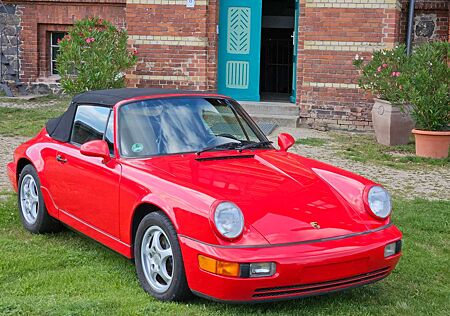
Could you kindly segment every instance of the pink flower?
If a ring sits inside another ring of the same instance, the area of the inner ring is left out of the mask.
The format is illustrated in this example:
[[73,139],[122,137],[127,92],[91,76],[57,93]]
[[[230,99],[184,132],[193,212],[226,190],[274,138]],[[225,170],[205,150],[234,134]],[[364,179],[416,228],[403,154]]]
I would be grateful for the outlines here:
[[381,66],[384,68],[388,67],[389,66],[385,63]]
[[134,49],[133,54],[134,55],[136,55],[134,56],[138,55],[138,50],[136,49]]
[[381,66],[377,68],[377,72],[381,72],[382,71],[382,67]]
[[396,71],[392,72],[391,76],[394,77],[399,77],[400,76],[400,72],[394,72]]
[[85,42],[86,40],[86,43],[89,43],[87,44],[91,43],[95,41],[95,38],[91,37],[90,38],[86,38]]

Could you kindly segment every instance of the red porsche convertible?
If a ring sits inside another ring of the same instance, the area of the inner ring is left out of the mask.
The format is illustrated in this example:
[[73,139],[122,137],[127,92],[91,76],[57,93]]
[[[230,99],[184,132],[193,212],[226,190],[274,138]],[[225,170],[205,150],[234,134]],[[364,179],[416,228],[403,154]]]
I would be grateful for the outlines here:
[[118,89],[87,92],[76,96],[64,114],[53,120],[34,138],[15,149],[13,162],[8,165],[8,174],[18,194],[19,211],[24,227],[32,233],[55,232],[65,225],[90,237],[125,256],[134,259],[138,278],[145,291],[161,300],[184,300],[192,293],[215,300],[231,302],[252,302],[294,298],[332,292],[376,282],[388,276],[395,267],[401,255],[401,232],[391,223],[391,201],[388,192],[381,186],[362,177],[320,162],[287,152],[294,143],[293,137],[287,134],[279,134],[277,150],[237,102],[224,96],[201,93],[150,89]]

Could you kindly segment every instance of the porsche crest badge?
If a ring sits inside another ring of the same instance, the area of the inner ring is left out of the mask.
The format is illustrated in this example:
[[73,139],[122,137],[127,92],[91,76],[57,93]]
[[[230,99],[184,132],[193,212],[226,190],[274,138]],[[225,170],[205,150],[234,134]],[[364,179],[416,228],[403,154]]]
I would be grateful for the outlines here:
[[318,229],[320,229],[320,225],[316,222],[311,222],[310,224],[313,228]]

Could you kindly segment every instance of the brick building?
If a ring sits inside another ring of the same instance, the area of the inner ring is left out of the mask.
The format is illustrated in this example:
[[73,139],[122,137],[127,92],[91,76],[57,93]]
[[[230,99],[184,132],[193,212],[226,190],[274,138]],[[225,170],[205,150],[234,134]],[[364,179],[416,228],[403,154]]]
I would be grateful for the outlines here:
[[[270,101],[270,116],[284,118],[288,115],[294,116],[293,121],[311,126],[322,125],[338,129],[370,129],[370,113],[372,102],[357,86],[356,73],[351,60],[357,53],[369,59],[373,50],[392,47],[405,38],[409,0],[177,0],[8,0],[4,2],[14,7],[14,15],[20,20],[19,38],[20,54],[19,80],[29,87],[38,82],[50,81],[55,71],[53,62],[57,49],[57,40],[75,20],[88,16],[99,16],[127,29],[130,36],[130,45],[139,51],[139,63],[128,75],[129,87],[161,87],[200,90],[217,91],[254,104],[259,101]],[[449,39],[450,0],[416,0],[414,42]]]

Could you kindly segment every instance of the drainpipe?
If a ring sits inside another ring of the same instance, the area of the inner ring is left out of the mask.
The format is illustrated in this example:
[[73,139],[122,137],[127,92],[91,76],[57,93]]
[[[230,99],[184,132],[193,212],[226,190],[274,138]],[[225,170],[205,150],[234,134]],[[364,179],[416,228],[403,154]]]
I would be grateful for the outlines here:
[[412,37],[414,22],[414,14],[415,4],[415,0],[409,0],[409,11],[407,28],[406,45],[407,46],[406,50],[408,57],[411,53],[412,45]]

